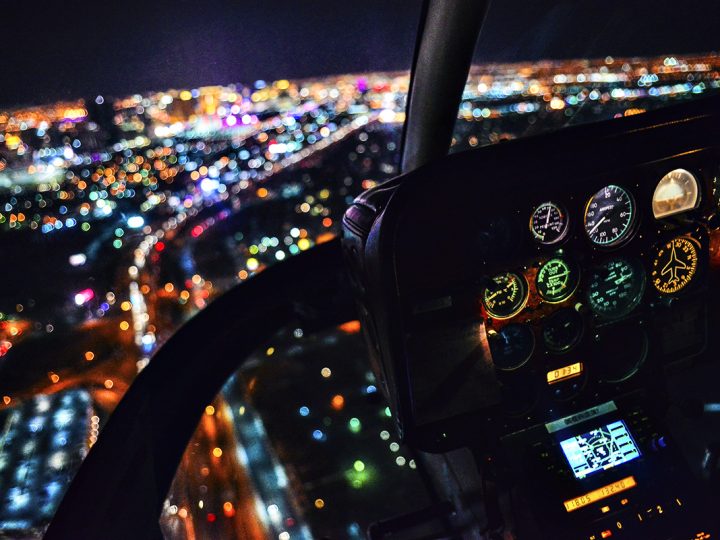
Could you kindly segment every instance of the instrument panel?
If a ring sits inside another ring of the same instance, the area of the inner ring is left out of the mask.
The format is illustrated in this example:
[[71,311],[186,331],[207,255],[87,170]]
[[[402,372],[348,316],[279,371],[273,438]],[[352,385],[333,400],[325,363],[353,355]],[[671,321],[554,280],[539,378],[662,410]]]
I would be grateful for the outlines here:
[[[668,164],[663,174],[621,174],[608,178],[600,187],[552,196],[540,192],[535,203],[519,204],[513,214],[524,214],[529,225],[522,248],[504,264],[498,260],[484,264],[490,274],[484,284],[480,306],[491,357],[501,385],[516,385],[514,378],[530,378],[525,389],[538,395],[521,410],[514,409],[512,415],[526,415],[540,400],[548,411],[556,408],[551,403],[576,399],[591,382],[593,393],[607,386],[622,386],[638,376],[649,354],[664,356],[651,342],[662,329],[653,323],[653,314],[670,309],[681,311],[689,303],[697,310],[698,294],[703,289],[708,247],[707,233],[698,223],[698,209],[703,193],[709,197],[709,186],[701,184],[697,173]],[[689,347],[702,348],[702,340],[698,340]]]
[[[462,229],[476,228],[474,251],[460,267],[451,269],[446,289],[417,294],[425,285],[422,275],[413,276],[410,339],[412,350],[411,379],[415,419],[420,423],[429,423],[478,410],[490,410],[501,431],[510,432],[531,421],[540,421],[647,385],[649,376],[703,351],[708,334],[703,326],[709,246],[706,218],[718,207],[713,194],[713,176],[703,160],[679,158],[586,178],[571,187],[530,188],[528,196],[493,201],[488,207],[496,210],[463,219]],[[467,332],[462,357],[439,351],[432,341],[448,341],[437,332],[468,324],[481,325],[481,333]]]

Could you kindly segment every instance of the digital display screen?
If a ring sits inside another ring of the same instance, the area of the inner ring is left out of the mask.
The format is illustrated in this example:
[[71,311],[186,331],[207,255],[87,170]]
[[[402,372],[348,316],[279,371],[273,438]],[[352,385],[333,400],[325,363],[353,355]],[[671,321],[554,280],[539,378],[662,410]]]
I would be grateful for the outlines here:
[[566,366],[547,372],[547,380],[548,384],[553,384],[582,374],[583,368],[583,363],[575,363],[570,365]]
[[563,503],[567,512],[571,512],[578,509],[632,488],[638,484],[632,475],[597,489],[566,501]]
[[576,477],[581,479],[589,475],[627,462],[640,457],[640,452],[623,421],[617,421],[587,432],[564,440],[560,442],[563,451]]

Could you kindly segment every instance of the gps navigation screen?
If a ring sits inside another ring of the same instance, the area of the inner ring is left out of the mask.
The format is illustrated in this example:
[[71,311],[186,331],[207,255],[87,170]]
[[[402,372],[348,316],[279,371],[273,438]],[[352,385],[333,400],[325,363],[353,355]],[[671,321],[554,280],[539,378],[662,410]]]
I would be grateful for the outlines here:
[[577,478],[583,478],[598,471],[605,470],[632,460],[640,456],[640,452],[623,421],[616,421],[583,434],[561,441],[561,446],[565,455]]

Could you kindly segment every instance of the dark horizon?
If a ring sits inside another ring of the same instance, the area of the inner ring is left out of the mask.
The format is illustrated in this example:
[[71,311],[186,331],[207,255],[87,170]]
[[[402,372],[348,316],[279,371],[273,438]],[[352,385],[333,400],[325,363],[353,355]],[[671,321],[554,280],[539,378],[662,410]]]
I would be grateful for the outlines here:
[[[351,73],[406,70],[411,66],[420,2],[388,2],[376,0],[339,4],[330,0],[314,0],[312,10],[299,11],[296,1],[276,0],[267,3],[208,0],[200,6],[189,0],[163,1],[150,5],[133,0],[120,5],[103,5],[84,0],[75,0],[67,3],[32,6],[16,3],[3,7],[3,39],[8,45],[0,67],[0,108],[37,105],[102,95],[116,97],[169,89],[240,83],[249,84],[256,80],[301,79]],[[720,18],[720,4],[698,0],[686,0],[680,13],[671,0],[656,1],[652,10],[615,0],[607,1],[599,13],[588,4],[560,0],[541,0],[528,5],[497,1],[489,10],[474,63],[514,62],[547,59],[601,58],[608,55],[628,57],[702,53],[720,49],[713,27]]]

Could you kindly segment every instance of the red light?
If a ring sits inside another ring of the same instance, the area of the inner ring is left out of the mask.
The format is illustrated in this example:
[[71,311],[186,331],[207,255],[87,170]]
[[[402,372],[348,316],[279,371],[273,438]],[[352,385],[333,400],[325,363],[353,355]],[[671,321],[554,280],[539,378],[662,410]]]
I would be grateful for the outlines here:
[[207,516],[207,521],[211,523],[215,521],[216,519],[216,515],[213,513],[208,513]]
[[191,234],[194,238],[196,238],[200,236],[204,231],[203,227],[199,225],[197,225],[192,229]]
[[74,298],[76,305],[80,306],[88,302],[94,298],[94,294],[93,290],[88,288],[81,291],[76,294]]
[[612,536],[612,531],[610,530],[606,530],[601,532],[601,536],[603,539],[608,538]]
[[155,250],[158,252],[162,252],[165,248],[166,247],[164,243],[165,242],[160,241],[155,244]]

